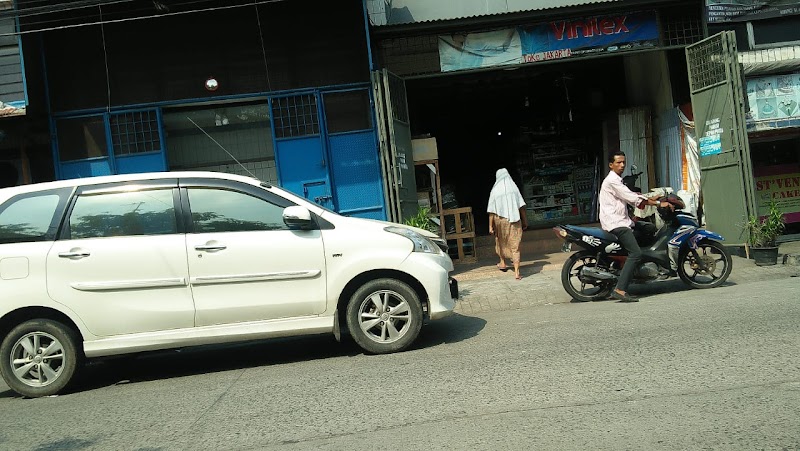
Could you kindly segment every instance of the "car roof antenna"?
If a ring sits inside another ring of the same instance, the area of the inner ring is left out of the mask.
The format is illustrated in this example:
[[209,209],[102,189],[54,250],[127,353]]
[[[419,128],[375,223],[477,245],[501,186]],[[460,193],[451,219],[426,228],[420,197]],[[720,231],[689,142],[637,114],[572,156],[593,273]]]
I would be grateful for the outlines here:
[[196,127],[210,139],[238,164],[245,172],[255,179],[261,180],[257,177],[249,170],[224,147],[201,127],[197,124],[191,118],[187,116],[187,119]]

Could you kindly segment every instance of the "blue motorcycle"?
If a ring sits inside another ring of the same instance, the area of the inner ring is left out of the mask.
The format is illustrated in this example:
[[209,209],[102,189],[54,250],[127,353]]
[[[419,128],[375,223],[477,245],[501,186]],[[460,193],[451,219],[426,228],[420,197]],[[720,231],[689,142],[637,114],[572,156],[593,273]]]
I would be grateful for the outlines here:
[[[691,213],[679,211],[684,208],[683,202],[673,194],[660,198],[673,204],[674,208],[658,208],[657,213],[663,221],[663,225],[658,231],[652,222],[638,221],[634,231],[643,253],[640,265],[635,269],[633,283],[641,283],[678,277],[692,288],[711,288],[719,286],[726,281],[732,270],[732,259],[730,253],[721,243],[724,237],[700,227],[697,219]],[[562,225],[553,228],[557,235],[565,240],[563,251],[569,252],[574,244],[582,248],[570,256],[562,268],[561,280],[565,291],[578,301],[591,301],[608,298],[615,286],[626,259],[627,254],[615,236],[599,228]]]

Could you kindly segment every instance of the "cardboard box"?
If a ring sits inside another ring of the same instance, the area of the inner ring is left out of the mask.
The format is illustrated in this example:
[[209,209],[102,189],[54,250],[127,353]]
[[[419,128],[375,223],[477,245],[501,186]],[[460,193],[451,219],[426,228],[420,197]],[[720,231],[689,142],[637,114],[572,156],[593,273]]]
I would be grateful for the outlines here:
[[414,161],[433,160],[438,159],[438,151],[436,141],[436,139],[432,137],[433,138],[412,139],[412,152]]

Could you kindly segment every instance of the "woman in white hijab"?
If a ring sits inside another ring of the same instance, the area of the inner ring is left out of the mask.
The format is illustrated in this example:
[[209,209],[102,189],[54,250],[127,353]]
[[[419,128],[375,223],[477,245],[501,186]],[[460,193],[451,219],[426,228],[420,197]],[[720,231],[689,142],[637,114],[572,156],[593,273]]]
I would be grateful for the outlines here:
[[489,233],[495,235],[496,243],[496,252],[500,259],[497,267],[503,272],[507,271],[506,258],[511,258],[513,265],[516,279],[521,279],[520,270],[520,253],[519,249],[523,230],[527,228],[527,220],[524,208],[525,202],[518,188],[506,168],[501,168],[496,173],[496,181],[490,193],[487,210],[489,214]]

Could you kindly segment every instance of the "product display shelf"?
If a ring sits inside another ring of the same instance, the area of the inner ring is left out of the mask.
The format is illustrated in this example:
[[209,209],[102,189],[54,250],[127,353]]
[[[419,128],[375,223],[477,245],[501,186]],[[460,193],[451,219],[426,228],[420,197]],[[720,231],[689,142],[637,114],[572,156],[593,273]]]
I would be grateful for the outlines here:
[[475,233],[474,220],[471,207],[462,207],[460,208],[442,210],[443,220],[445,235],[449,248],[449,253],[454,262],[461,263],[473,262],[477,261],[477,257],[475,245]]
[[571,206],[577,205],[575,203],[572,203],[568,204],[562,204],[548,205],[542,206],[526,207],[527,210],[537,210],[554,208],[558,207]]
[[542,228],[551,227],[556,225],[569,224],[583,224],[587,223],[590,219],[589,215],[581,214],[576,215],[570,215],[540,220],[535,223],[538,228]]
[[567,191],[567,192],[556,193],[548,194],[541,194],[530,196],[528,196],[532,198],[545,197],[554,196],[571,195],[575,193],[571,191]]

